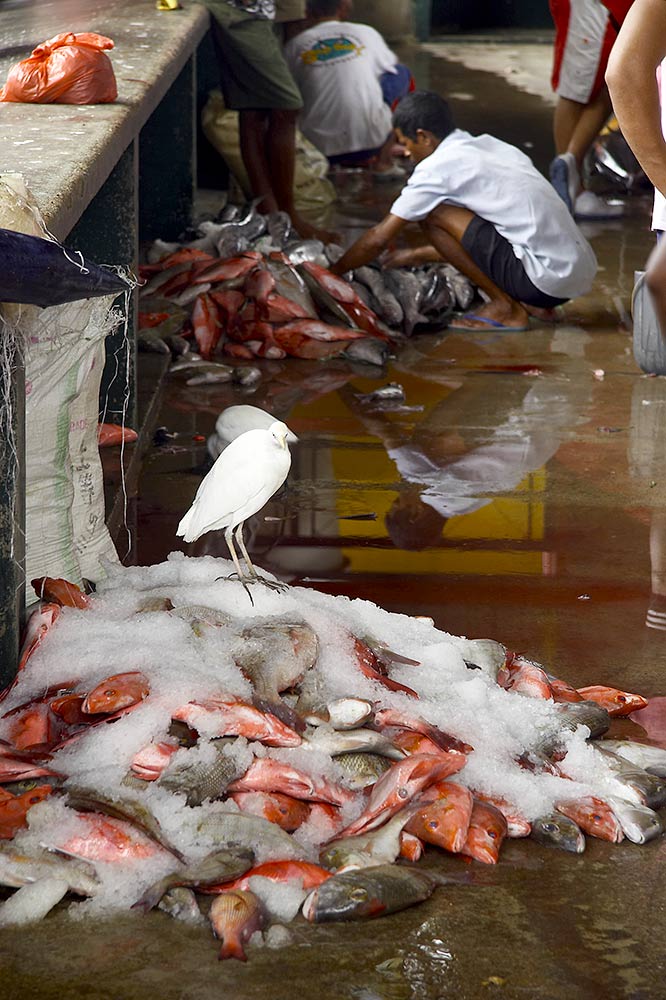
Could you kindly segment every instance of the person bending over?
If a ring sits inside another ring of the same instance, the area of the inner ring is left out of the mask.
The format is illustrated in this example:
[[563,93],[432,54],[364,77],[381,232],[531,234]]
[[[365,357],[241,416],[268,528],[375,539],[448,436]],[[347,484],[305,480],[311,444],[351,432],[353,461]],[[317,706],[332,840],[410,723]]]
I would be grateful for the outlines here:
[[377,176],[403,177],[403,172],[395,167],[392,158],[393,138],[390,105],[413,88],[411,73],[401,64],[376,30],[368,25],[352,23],[347,20],[352,8],[351,0],[308,0],[308,28],[292,39],[285,48],[285,59],[301,91],[304,105],[299,124],[304,135],[326,155],[332,164],[353,165],[375,161],[374,169]]
[[471,330],[494,328],[509,330],[526,330],[530,313],[545,318],[555,307],[590,290],[597,268],[596,257],[559,196],[526,156],[514,147],[489,135],[473,136],[455,127],[448,103],[435,92],[417,91],[402,98],[392,117],[397,137],[417,166],[387,216],[354,243],[332,269],[337,275],[360,266],[377,257],[397,236],[408,222],[420,222],[429,245],[415,252],[402,250],[388,259],[392,267],[440,258],[450,263],[481,289],[487,301],[475,314],[468,313],[449,326],[454,329]]

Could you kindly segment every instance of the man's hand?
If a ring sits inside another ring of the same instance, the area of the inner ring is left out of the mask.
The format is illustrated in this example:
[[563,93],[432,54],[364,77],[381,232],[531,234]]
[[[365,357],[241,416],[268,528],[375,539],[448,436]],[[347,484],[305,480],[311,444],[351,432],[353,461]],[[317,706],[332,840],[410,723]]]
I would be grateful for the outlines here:
[[383,220],[360,237],[345,253],[335,265],[330,268],[333,273],[340,275],[369,263],[379,255],[406,225],[406,221],[390,213]]

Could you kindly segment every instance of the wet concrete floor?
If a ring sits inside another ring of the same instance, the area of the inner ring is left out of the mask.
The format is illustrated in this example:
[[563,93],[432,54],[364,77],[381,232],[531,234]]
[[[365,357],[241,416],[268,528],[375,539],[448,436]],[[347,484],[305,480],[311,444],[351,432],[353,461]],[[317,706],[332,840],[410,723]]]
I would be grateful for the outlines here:
[[[137,498],[131,498],[132,557],[146,565],[181,547],[173,532],[208,465],[205,441],[220,411],[232,403],[251,402],[287,420],[298,436],[287,493],[271,502],[250,527],[250,552],[257,563],[289,582],[374,601],[392,610],[432,616],[439,627],[456,634],[493,637],[539,661],[577,686],[603,682],[655,698],[643,717],[613,725],[619,733],[666,742],[665,633],[646,628],[647,609],[666,607],[666,574],[666,380],[643,377],[633,360],[630,333],[623,323],[636,269],[641,267],[651,245],[648,196],[630,198],[626,221],[587,229],[601,264],[593,294],[567,306],[565,322],[519,334],[447,332],[415,336],[382,371],[339,361],[323,364],[294,361],[262,363],[263,380],[253,393],[222,387],[186,388],[173,377],[165,382],[158,422],[180,435],[148,453]],[[506,842],[499,865],[488,867],[429,852],[425,864],[468,881],[440,888],[428,902],[400,914],[368,923],[315,927],[297,921],[289,947],[253,951],[249,963],[218,963],[210,931],[188,929],[159,913],[86,926],[57,911],[35,928],[0,932],[1,995],[9,998],[209,1000],[286,1000],[309,994],[324,1000],[447,1000],[583,998],[649,1000],[665,997],[665,843],[611,845],[589,838],[585,854],[574,857],[522,840]],[[461,126],[534,146],[530,150],[541,169],[550,159],[550,109],[537,97],[520,94],[499,77],[419,52],[409,54],[421,84],[464,96],[452,101]],[[462,449],[492,448],[512,433],[524,446],[505,463],[491,493],[471,490],[448,519],[402,518],[395,511],[420,509],[418,484],[402,479],[386,449],[399,443],[429,455],[442,469]],[[349,230],[380,216],[395,192],[347,175],[338,224]],[[369,412],[355,396],[394,380],[404,385],[408,410]],[[223,539],[208,535],[186,551],[226,555]]]

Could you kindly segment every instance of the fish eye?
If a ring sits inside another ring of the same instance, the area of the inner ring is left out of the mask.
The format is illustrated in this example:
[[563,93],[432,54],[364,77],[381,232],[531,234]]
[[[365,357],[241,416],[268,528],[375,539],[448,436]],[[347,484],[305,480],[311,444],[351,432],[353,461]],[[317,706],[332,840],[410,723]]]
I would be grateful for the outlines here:
[[488,834],[491,839],[496,839],[497,837],[497,832],[493,830],[489,830],[491,831],[488,831]]
[[552,833],[556,832],[557,828],[556,824],[550,822],[543,824],[543,830],[547,832]]
[[108,689],[104,691],[104,695],[109,697],[114,695],[116,692],[112,689]]
[[408,792],[406,788],[404,787],[400,787],[397,792],[399,798],[404,799],[408,798]]
[[593,820],[599,822],[603,819],[602,818],[599,814],[593,814],[592,817]]
[[368,897],[367,890],[361,887],[357,887],[351,890],[350,896],[353,900],[358,902],[362,902],[366,901]]
[[616,700],[621,703],[626,703],[628,699],[623,695],[619,695]]
[[439,826],[439,822],[436,820],[430,820],[427,824],[428,828],[431,830],[437,830]]

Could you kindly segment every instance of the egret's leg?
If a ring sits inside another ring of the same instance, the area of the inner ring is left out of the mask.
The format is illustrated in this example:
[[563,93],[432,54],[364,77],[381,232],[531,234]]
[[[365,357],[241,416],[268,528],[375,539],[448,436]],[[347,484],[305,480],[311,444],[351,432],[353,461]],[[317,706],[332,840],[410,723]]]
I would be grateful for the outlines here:
[[272,589],[280,591],[286,589],[286,585],[281,583],[270,581],[258,574],[251,561],[244,542],[242,533],[243,523],[241,522],[236,530],[235,538],[239,545],[249,571],[254,581],[260,582]]
[[252,563],[246,548],[243,537],[243,521],[236,527],[235,539],[238,544],[250,574],[255,580],[260,577]]
[[240,563],[233,542],[233,532],[231,527],[228,527],[225,531],[225,540],[237,571],[238,577],[250,599],[252,605],[254,605],[253,599],[246,582],[246,576],[242,571]]

